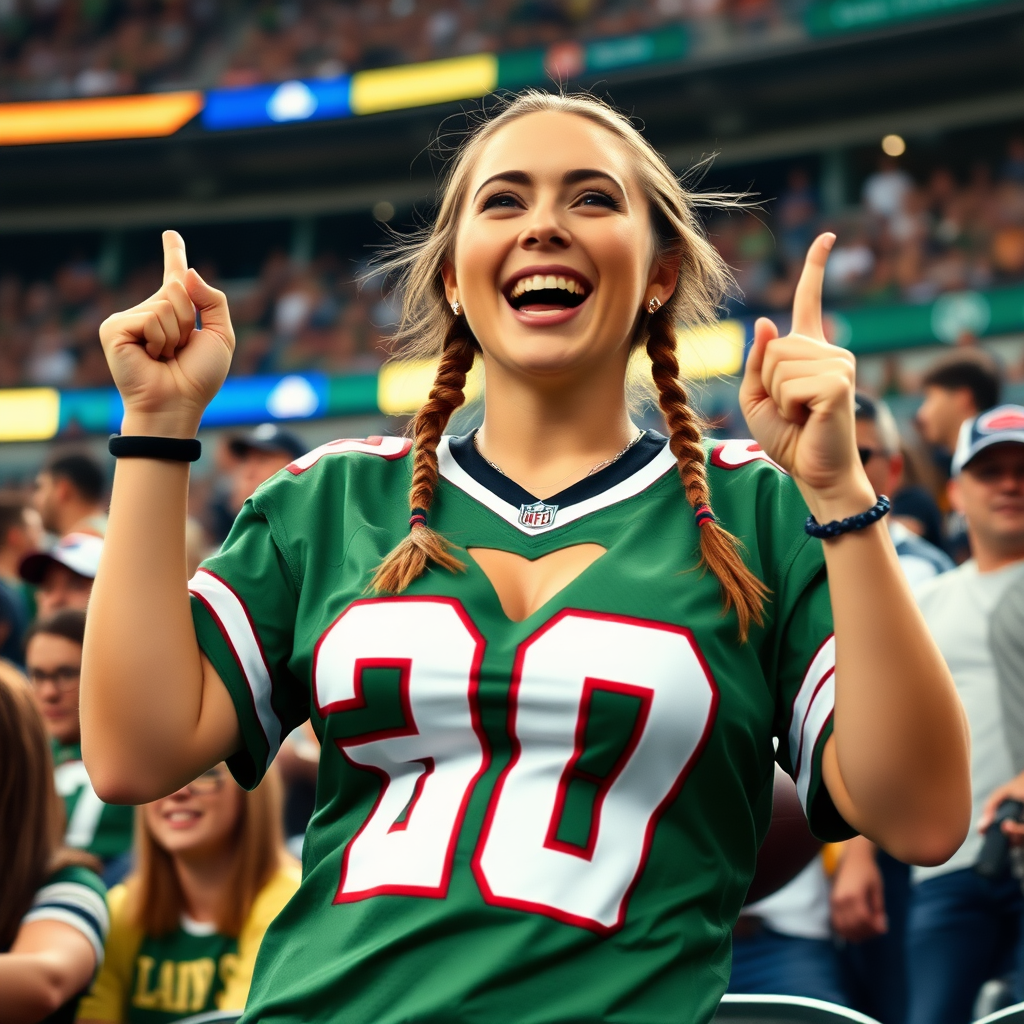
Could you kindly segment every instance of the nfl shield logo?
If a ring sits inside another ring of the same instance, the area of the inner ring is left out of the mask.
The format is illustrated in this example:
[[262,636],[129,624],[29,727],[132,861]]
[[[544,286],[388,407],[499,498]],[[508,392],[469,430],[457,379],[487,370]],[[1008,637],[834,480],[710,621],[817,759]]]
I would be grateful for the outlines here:
[[539,502],[529,505],[520,505],[519,523],[529,528],[540,528],[545,527],[553,523],[558,509],[558,505],[550,505],[543,502]]

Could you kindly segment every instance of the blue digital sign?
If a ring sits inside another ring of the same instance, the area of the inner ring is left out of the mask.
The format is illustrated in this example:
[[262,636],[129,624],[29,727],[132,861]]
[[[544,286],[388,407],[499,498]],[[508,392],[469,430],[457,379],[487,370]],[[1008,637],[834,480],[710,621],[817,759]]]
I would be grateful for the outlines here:
[[231,89],[212,90],[206,93],[206,104],[201,114],[203,126],[210,130],[224,130],[304,121],[343,118],[351,116],[350,99],[350,75],[324,80],[298,80]]

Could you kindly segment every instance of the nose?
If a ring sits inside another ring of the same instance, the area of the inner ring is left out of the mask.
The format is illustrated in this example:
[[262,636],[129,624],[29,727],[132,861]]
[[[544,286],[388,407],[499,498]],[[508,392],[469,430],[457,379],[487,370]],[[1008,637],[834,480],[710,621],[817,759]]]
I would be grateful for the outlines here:
[[542,201],[531,207],[531,215],[520,237],[520,245],[525,249],[552,249],[565,250],[571,243],[571,235],[561,219],[557,207],[553,202]]

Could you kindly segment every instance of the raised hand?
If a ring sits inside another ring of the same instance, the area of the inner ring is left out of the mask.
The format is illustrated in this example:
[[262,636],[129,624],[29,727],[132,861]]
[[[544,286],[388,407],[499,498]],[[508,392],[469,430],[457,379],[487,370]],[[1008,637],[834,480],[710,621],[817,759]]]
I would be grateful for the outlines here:
[[[856,449],[854,408],[855,362],[852,354],[825,341],[822,323],[821,300],[824,269],[835,235],[823,234],[812,243],[795,293],[791,334],[780,338],[775,324],[765,318],[758,319],[740,390],[740,404],[750,430],[762,448],[798,482],[813,507],[809,491],[826,498],[855,491],[862,495],[870,492]],[[864,510],[850,507],[848,514]]]
[[[125,405],[126,432],[161,434],[169,436],[193,436],[206,407],[218,391],[227,374],[234,346],[234,336],[225,294],[207,284],[194,269],[188,268],[183,238],[175,231],[163,232],[164,276],[160,290],[139,305],[106,318],[98,332],[110,370]],[[203,329],[195,329],[197,310]]]

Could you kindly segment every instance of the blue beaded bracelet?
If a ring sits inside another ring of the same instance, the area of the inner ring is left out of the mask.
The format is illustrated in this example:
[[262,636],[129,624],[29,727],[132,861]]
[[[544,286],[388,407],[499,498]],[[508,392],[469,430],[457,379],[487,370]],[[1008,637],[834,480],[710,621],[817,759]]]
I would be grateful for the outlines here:
[[845,533],[862,529],[878,521],[890,511],[891,505],[888,497],[882,495],[875,504],[865,512],[839,520],[835,520],[825,524],[819,524],[812,514],[807,517],[804,527],[806,533],[820,539],[833,539]]

